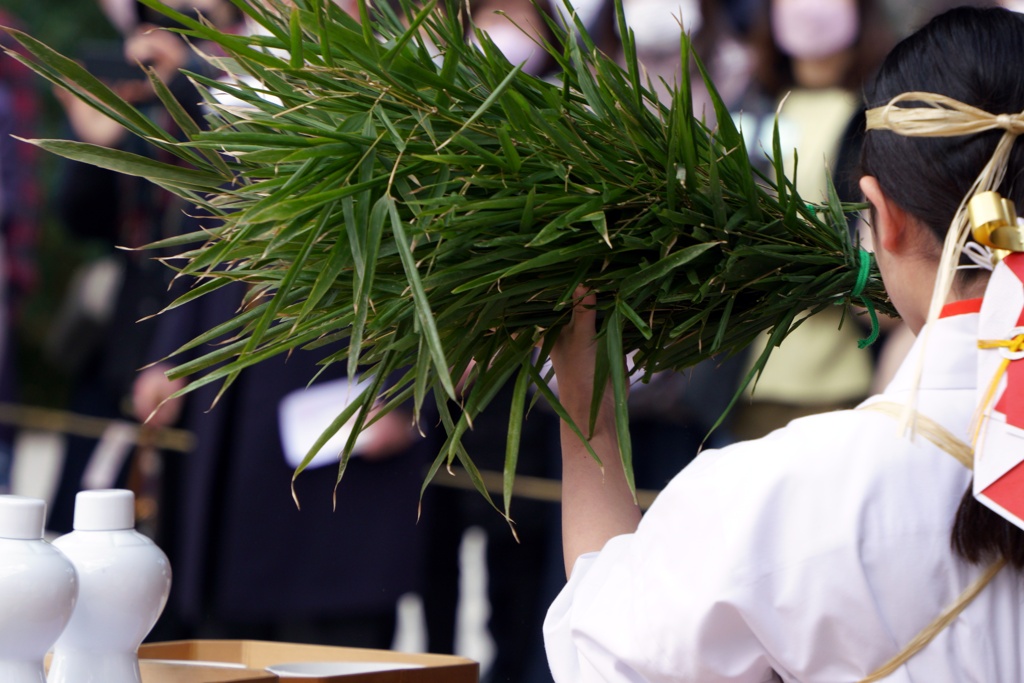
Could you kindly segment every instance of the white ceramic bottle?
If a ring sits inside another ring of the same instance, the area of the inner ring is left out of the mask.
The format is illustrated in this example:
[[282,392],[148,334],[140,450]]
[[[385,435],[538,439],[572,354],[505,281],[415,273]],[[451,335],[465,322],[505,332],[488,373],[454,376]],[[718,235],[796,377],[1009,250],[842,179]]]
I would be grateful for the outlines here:
[[171,570],[166,556],[149,538],[135,531],[134,494],[129,490],[112,489],[79,492],[76,497],[73,531],[53,542],[74,564],[79,580],[79,597],[70,622],[56,643],[47,681],[51,683],[141,683],[137,648],[155,624],[166,603],[170,588]]
[[45,502],[39,499],[9,495],[0,495],[0,681],[7,683],[41,683],[45,681],[44,657],[70,620],[77,593],[77,581],[74,567],[63,554],[43,539]]

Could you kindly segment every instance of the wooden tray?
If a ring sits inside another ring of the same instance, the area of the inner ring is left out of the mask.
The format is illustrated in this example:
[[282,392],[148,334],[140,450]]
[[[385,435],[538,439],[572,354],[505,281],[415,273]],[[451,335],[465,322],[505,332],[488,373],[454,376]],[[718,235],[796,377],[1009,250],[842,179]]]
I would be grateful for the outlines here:
[[[187,640],[144,644],[139,649],[140,662],[147,660],[177,661],[176,667],[189,666],[183,662],[235,663],[243,665],[247,669],[220,669],[223,678],[194,679],[196,683],[226,681],[268,680],[263,678],[251,679],[226,677],[248,671],[261,671],[272,680],[287,681],[291,683],[479,683],[479,666],[477,662],[461,657],[444,655],[400,653],[392,651],[245,640]],[[422,668],[318,677],[276,676],[265,672],[265,667],[293,662],[392,662],[402,664],[416,664]],[[144,676],[144,683],[165,683],[164,679],[156,678],[151,681]],[[193,683],[193,679],[180,679],[181,683]],[[167,679],[168,683],[179,683],[179,679]]]
[[[258,683],[280,681],[279,677],[261,668],[255,669],[240,666],[205,666],[195,661],[167,661],[159,659],[139,659],[142,683]],[[44,668],[48,670],[53,655],[48,654],[44,662]]]

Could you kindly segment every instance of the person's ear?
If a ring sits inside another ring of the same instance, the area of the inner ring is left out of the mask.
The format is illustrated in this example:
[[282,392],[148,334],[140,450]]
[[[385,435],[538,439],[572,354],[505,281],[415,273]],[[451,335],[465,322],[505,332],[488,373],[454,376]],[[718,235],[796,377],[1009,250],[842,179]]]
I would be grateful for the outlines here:
[[872,205],[874,218],[872,227],[874,244],[890,252],[899,252],[908,245],[909,216],[905,210],[900,207],[887,196],[874,176],[866,175],[860,179],[859,185],[867,201]]

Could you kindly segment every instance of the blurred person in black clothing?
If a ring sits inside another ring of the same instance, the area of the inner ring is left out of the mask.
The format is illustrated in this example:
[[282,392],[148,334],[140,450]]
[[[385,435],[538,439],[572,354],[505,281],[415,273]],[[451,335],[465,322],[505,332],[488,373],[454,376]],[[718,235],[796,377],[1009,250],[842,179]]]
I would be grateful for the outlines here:
[[[66,161],[54,203],[64,226],[73,235],[88,241],[99,255],[76,273],[48,341],[50,358],[72,376],[72,411],[111,419],[130,417],[130,392],[137,371],[150,360],[146,355],[156,324],[147,318],[161,309],[169,300],[168,288],[172,272],[154,259],[154,252],[132,251],[152,242],[196,228],[193,206],[146,180],[79,163]],[[208,71],[180,36],[159,28],[157,15],[134,1],[105,0],[102,4],[112,23],[124,32],[121,45],[88,45],[81,57],[86,66],[124,98],[168,131],[176,130],[174,120],[158,100],[139,64],[152,67],[196,123],[203,124],[202,98],[180,70]],[[118,124],[65,91],[58,91],[73,137],[79,140],[172,162],[146,142],[130,134]],[[70,531],[75,493],[82,487],[98,443],[89,439],[69,437],[63,471],[48,522],[51,531]],[[218,21],[231,22],[235,16],[226,0],[177,0],[168,3],[184,12],[198,12]],[[128,466],[118,466],[118,460],[128,457],[121,443],[106,469],[118,473],[114,480],[91,480],[87,486],[124,485]]]
[[[31,72],[11,56],[0,53],[0,400],[11,401],[16,393],[15,364],[12,353],[12,330],[23,301],[32,290],[36,279],[34,248],[38,227],[38,192],[35,148],[12,137],[32,138],[37,114],[37,100]],[[8,492],[13,440],[13,433],[5,426],[0,431],[0,493]],[[0,26],[15,27],[15,20],[0,9]],[[18,49],[6,34],[0,33],[0,46],[14,50]]]

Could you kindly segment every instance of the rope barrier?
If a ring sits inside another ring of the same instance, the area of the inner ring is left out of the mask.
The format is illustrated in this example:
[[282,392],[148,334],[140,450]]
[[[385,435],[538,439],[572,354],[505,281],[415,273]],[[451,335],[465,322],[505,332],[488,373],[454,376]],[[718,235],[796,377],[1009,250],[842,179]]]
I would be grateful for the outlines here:
[[[23,429],[54,432],[76,436],[99,439],[111,425],[126,421],[86,416],[62,410],[0,402],[0,423]],[[189,431],[175,428],[153,429],[138,423],[135,427],[135,444],[180,453],[189,453],[195,446],[196,435]],[[561,481],[533,476],[517,475],[513,487],[513,495],[518,498],[557,503],[561,502]],[[474,484],[464,472],[456,470],[454,475],[440,473],[430,484],[448,488],[476,491]],[[480,471],[485,487],[490,494],[500,497],[503,492],[503,475],[500,471]],[[637,490],[637,496],[641,509],[647,510],[659,492],[654,490]]]
[[[513,486],[513,496],[545,502],[561,503],[561,481],[526,475],[516,475]],[[432,480],[430,485],[463,490],[477,491],[469,476],[460,470],[456,470],[454,476],[441,472]],[[503,493],[503,473],[483,470],[479,473],[488,493],[501,497]],[[654,490],[637,490],[637,497],[642,510],[648,509],[659,492]]]
[[[68,411],[0,402],[0,423],[23,429],[56,432],[68,435],[99,439],[110,426],[117,423],[132,425],[126,421],[80,415]],[[195,435],[190,431],[170,428],[156,429],[140,424],[135,424],[135,443],[160,449],[184,453],[190,452],[195,447]]]

